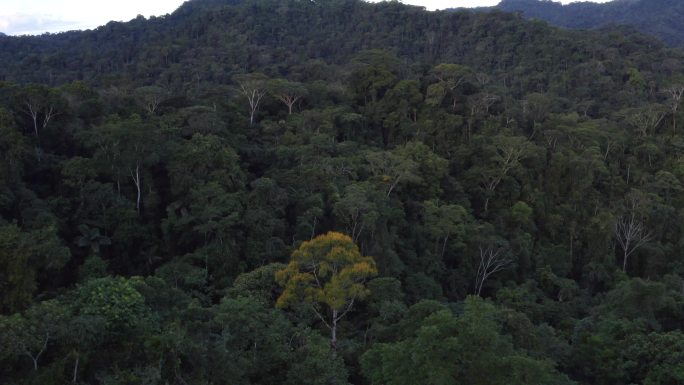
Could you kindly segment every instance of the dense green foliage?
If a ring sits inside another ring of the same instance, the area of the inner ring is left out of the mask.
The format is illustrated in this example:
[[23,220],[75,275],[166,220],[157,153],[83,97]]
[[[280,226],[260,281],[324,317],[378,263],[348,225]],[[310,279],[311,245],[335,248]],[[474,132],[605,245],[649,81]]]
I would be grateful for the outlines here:
[[543,20],[555,25],[570,28],[590,29],[612,25],[622,25],[632,27],[640,31],[657,37],[671,46],[684,47],[684,3],[678,0],[615,0],[605,3],[595,3],[587,1],[571,3],[564,5],[560,2],[545,0],[502,0],[495,8],[508,12],[522,12],[525,17]]
[[[369,4],[353,0],[211,0],[193,0],[168,17],[111,24],[90,32],[0,39],[0,167],[0,383],[5,384],[484,384],[675,384],[683,382],[684,316],[684,121],[681,107],[684,90],[683,54],[635,33],[560,30],[507,13],[430,12],[396,3]],[[334,334],[326,322],[337,318]]]

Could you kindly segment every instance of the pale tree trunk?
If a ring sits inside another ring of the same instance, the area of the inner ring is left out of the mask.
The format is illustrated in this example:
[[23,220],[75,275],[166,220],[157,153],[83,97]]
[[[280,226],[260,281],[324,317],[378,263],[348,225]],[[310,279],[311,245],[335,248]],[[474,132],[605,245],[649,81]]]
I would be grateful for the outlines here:
[[677,106],[673,106],[671,107],[672,117],[672,136],[674,137],[676,134],[676,127],[677,121],[676,123]]
[[332,316],[331,333],[331,346],[335,351],[337,347],[337,328],[338,316],[338,312],[337,310],[333,310]]
[[494,194],[495,190],[502,180],[503,176],[499,177],[490,178],[486,181],[483,184],[485,188],[485,194],[484,213],[488,213],[488,206],[491,198]]
[[665,92],[670,97],[670,101],[669,101],[672,114],[673,130],[673,137],[676,133],[676,116],[681,100],[684,95],[684,85],[676,85],[666,89]]
[[137,191],[136,208],[137,213],[140,214],[141,202],[141,184],[140,167],[139,163],[136,163],[135,172],[134,170],[130,170],[130,175],[135,185]]
[[629,257],[640,247],[651,239],[651,234],[647,232],[643,224],[635,218],[635,213],[633,212],[627,217],[620,218],[615,224],[614,232],[616,240],[623,250],[623,256],[622,271],[625,272]]
[[349,215],[352,225],[347,227],[348,232],[350,233],[354,242],[357,243],[363,231],[365,224],[361,223],[362,214],[358,209],[353,213]]
[[256,88],[250,89],[245,85],[241,84],[241,88],[243,93],[247,98],[249,103],[250,109],[250,125],[254,125],[255,116],[256,112],[257,112],[262,99],[266,92],[265,90]]
[[77,382],[77,378],[79,365],[80,357],[80,353],[77,352],[76,354],[76,358],[73,370],[72,383],[76,383]]
[[446,235],[443,242],[440,257],[441,260],[444,256],[447,244],[449,239],[449,235]]
[[398,184],[401,180],[402,175],[399,175],[393,182],[390,186],[387,191],[386,197],[389,198],[391,194],[394,189]]
[[485,282],[490,276],[509,267],[512,262],[512,260],[504,255],[504,250],[500,248],[495,250],[493,246],[488,246],[487,248],[479,247],[480,257],[480,262],[478,268],[475,284],[475,294],[480,296]]
[[314,238],[315,234],[315,232],[317,224],[317,219],[315,216],[313,220],[311,235],[310,238],[311,241]]
[[484,207],[484,212],[487,213],[490,200],[496,189],[503,179],[513,167],[520,159],[523,153],[523,148],[511,147],[509,148],[505,148],[501,150],[502,163],[499,171],[493,176],[489,176],[483,175],[485,180],[482,184],[486,191],[485,190],[486,197]]
[[316,316],[321,320],[330,331],[330,345],[334,352],[337,347],[337,329],[339,321],[351,310],[355,301],[355,298],[352,298],[343,312],[340,313],[340,311],[336,309],[331,309],[332,315],[329,321],[317,310],[315,306],[311,307]]
[[26,101],[25,104],[27,108],[27,113],[31,118],[33,123],[34,133],[36,137],[37,143],[37,147],[36,151],[38,160],[40,162],[42,158],[42,149],[40,141],[40,130],[46,128],[53,117],[57,115],[53,106],[45,107],[43,113],[43,119],[40,129],[38,122],[38,117],[43,109],[40,104],[33,103],[30,101]]
[[46,332],[45,335],[42,346],[38,353],[34,355],[32,352],[25,348],[25,354],[29,357],[30,357],[33,363],[34,371],[38,371],[38,362],[42,354],[46,351],[50,336],[48,332]]
[[50,107],[46,109],[44,113],[44,117],[42,127],[42,129],[46,129],[48,124],[53,117],[57,115],[57,114],[52,106],[50,106]]
[[29,115],[32,119],[34,128],[34,132],[37,138],[39,136],[38,123],[37,124],[38,111],[30,102],[26,102],[26,104],[28,108],[28,113]]
[[288,115],[292,114],[293,107],[296,102],[301,98],[300,96],[284,95],[276,95],[276,97],[288,107]]

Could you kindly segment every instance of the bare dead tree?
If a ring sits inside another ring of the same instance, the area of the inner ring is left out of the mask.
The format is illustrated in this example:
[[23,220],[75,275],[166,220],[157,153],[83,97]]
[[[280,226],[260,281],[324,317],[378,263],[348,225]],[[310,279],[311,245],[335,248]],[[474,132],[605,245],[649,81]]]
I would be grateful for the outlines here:
[[264,90],[259,89],[255,88],[249,89],[245,86],[241,85],[241,90],[242,88],[243,93],[248,99],[250,107],[250,124],[253,124],[256,111],[257,111],[260,104],[261,100],[266,93]]
[[36,153],[38,161],[41,161],[43,152],[41,144],[40,131],[45,130],[52,119],[58,114],[48,95],[40,91],[35,91],[25,97],[24,104],[24,112],[31,118],[37,143],[36,146]]
[[663,90],[668,95],[669,99],[668,103],[672,114],[673,130],[673,136],[676,132],[676,117],[682,98],[684,95],[684,85],[675,85]]
[[627,122],[636,129],[640,136],[644,137],[654,134],[656,129],[664,119],[667,113],[666,110],[659,105],[651,105],[651,106],[635,112],[627,116]]
[[622,269],[626,272],[626,266],[628,262],[628,258],[640,247],[651,240],[651,233],[646,229],[644,224],[640,219],[641,207],[651,199],[638,190],[632,190],[626,197],[627,209],[625,214],[617,220],[614,226],[614,231],[616,240],[623,250],[623,264]]
[[484,212],[488,211],[489,202],[497,187],[513,168],[517,166],[529,149],[530,145],[524,138],[518,137],[502,137],[495,145],[497,152],[497,159],[498,167],[482,174],[482,180],[481,185],[485,190],[485,199]]
[[552,150],[550,151],[555,151],[556,149],[557,144],[562,135],[563,134],[556,130],[546,130],[542,131],[543,136],[548,149]]
[[644,244],[650,241],[651,235],[645,228],[642,222],[637,219],[633,210],[629,215],[623,217],[617,220],[614,227],[615,237],[618,243],[621,247],[623,251],[623,262],[622,269],[625,273],[628,259],[636,250]]
[[500,100],[500,97],[494,94],[483,92],[468,97],[467,103],[469,106],[469,115],[467,121],[466,141],[468,141],[472,138],[473,124],[478,116],[489,114],[489,110],[494,104]]
[[257,73],[252,74],[243,74],[234,76],[233,80],[237,83],[242,94],[246,97],[250,107],[250,126],[254,123],[256,113],[259,108],[263,98],[268,93],[267,83],[268,79],[265,75]]
[[476,295],[480,296],[485,281],[492,275],[498,272],[506,269],[510,267],[512,263],[512,259],[505,254],[505,249],[500,247],[496,248],[491,245],[486,247],[480,246],[479,251],[480,262],[479,263],[475,284],[475,291]]
[[470,115],[474,116],[480,113],[488,114],[490,109],[494,104],[500,100],[500,97],[494,94],[484,92],[476,94],[469,98],[470,110]]
[[[39,102],[34,101],[30,100],[26,100],[25,103],[26,108],[26,112],[31,118],[33,122],[35,137],[39,137],[39,130],[47,128],[49,122],[58,114],[52,105],[43,105]],[[42,122],[39,123],[39,118],[38,120],[40,114],[44,115],[43,116]]]

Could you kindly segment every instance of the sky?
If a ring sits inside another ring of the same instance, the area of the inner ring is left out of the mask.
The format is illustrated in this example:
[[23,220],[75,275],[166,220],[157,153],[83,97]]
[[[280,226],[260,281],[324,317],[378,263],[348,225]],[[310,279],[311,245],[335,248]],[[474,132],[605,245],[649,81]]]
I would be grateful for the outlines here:
[[[172,12],[182,4],[185,0],[32,0],[0,0],[0,31],[9,35],[40,34],[46,32],[54,33],[63,31],[95,28],[112,20],[117,21],[127,21],[141,15],[148,17],[153,15],[158,16]],[[498,4],[499,0],[402,0],[407,4],[423,6],[430,10],[461,7],[489,6]],[[573,2],[570,0],[562,0],[563,3]],[[608,0],[593,0],[597,2],[604,2]]]

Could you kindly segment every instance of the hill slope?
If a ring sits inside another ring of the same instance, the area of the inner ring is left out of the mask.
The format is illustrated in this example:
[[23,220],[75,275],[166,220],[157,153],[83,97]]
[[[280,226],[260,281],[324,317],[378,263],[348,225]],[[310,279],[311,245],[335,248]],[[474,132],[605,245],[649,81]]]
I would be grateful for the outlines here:
[[126,23],[112,22],[93,31],[65,33],[32,37],[0,37],[0,79],[21,82],[39,82],[49,84],[59,84],[81,79],[96,84],[115,78],[137,84],[155,82],[161,77],[183,84],[199,77],[207,81],[227,82],[231,73],[246,70],[285,74],[295,64],[316,58],[331,63],[344,63],[355,53],[364,49],[380,48],[392,50],[407,63],[430,65],[441,62],[458,62],[484,69],[507,71],[520,65],[535,66],[530,62],[539,46],[552,66],[563,65],[576,51],[608,46],[621,50],[633,51],[655,43],[636,36],[615,39],[598,33],[579,33],[556,31],[547,26],[525,22],[512,14],[473,14],[469,12],[423,12],[420,8],[404,6],[396,3],[367,4],[361,1],[343,1],[333,0],[317,2],[286,1],[279,3],[263,0],[245,2],[196,0],[187,3],[170,16],[146,20],[142,17]]
[[642,32],[658,37],[668,44],[673,46],[684,47],[684,2],[677,0],[616,0],[606,3],[581,2],[564,5],[562,3],[545,0],[503,0],[495,8],[509,12],[521,12],[528,18],[544,20],[554,25],[570,28],[580,28],[584,29],[595,28],[608,25],[626,25],[631,26]]

